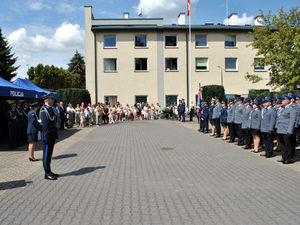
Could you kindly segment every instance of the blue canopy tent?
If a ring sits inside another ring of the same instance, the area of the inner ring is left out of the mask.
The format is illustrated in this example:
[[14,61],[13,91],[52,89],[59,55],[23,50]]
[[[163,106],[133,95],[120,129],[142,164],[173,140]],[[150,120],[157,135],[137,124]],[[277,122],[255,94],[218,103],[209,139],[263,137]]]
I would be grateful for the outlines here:
[[[46,90],[45,90],[32,83],[30,80],[26,79],[17,78],[13,83],[14,84],[19,86],[23,88],[26,88],[32,90],[36,92],[36,98],[41,99],[43,98],[43,96],[51,92]],[[58,94],[57,92],[53,92],[53,95],[55,99],[58,99]]]
[[35,91],[32,90],[28,88],[23,88],[12,83],[0,77],[0,95],[1,97],[5,97],[28,98],[36,98]]

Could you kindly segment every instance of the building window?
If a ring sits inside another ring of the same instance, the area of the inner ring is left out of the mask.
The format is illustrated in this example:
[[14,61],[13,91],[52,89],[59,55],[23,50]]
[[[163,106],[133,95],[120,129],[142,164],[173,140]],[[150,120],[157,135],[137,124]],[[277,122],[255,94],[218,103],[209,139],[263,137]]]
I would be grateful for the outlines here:
[[225,58],[225,71],[237,71],[237,58]]
[[169,103],[174,106],[174,102],[175,103],[177,104],[178,102],[178,96],[176,95],[166,95],[166,106],[167,108]]
[[178,59],[176,58],[166,58],[165,63],[165,70],[168,71],[177,71],[178,69]]
[[196,47],[207,47],[207,35],[197,35],[195,36],[196,42]]
[[165,36],[165,46],[168,47],[176,47],[177,45],[177,36],[175,35],[168,35],[170,36]]
[[116,44],[116,36],[111,35],[109,36],[104,36],[104,48],[113,48],[117,47]]
[[225,35],[225,47],[236,47],[236,36],[234,35]]
[[208,69],[208,58],[196,58],[196,71],[207,71]]
[[148,100],[148,96],[137,96],[136,94],[135,99],[135,101],[139,103],[144,103],[142,102],[146,103]]
[[104,59],[104,72],[116,72],[117,70],[117,63],[116,65],[117,59]]
[[[254,71],[265,71],[265,65],[261,66],[257,65],[254,65]],[[254,63],[256,63],[260,61],[260,58],[254,58]]]
[[135,47],[147,47],[147,36],[143,35],[136,35],[135,38]]
[[149,70],[147,68],[147,58],[136,58],[135,61],[135,71],[145,71]]

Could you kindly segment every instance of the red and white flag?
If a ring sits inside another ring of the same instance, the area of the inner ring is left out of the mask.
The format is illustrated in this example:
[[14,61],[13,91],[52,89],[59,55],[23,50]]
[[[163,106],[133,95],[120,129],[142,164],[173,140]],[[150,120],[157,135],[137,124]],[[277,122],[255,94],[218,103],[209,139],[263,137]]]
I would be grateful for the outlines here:
[[190,14],[190,0],[187,0],[187,16],[191,15]]

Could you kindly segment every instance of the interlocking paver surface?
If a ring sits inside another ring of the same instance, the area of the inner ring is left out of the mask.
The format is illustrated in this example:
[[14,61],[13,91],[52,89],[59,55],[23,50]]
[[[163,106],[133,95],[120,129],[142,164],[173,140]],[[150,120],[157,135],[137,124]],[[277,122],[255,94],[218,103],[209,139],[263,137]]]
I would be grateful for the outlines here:
[[[155,121],[137,121],[97,127],[80,140],[66,150],[51,163],[53,171],[62,174],[57,181],[43,180],[43,168],[39,169],[25,179],[25,184],[5,192],[0,198],[0,224],[167,224],[300,224],[300,173],[273,161],[265,159],[235,146],[197,132],[174,121],[157,120]],[[168,147],[173,150],[161,150]],[[75,157],[66,157],[71,155]]]

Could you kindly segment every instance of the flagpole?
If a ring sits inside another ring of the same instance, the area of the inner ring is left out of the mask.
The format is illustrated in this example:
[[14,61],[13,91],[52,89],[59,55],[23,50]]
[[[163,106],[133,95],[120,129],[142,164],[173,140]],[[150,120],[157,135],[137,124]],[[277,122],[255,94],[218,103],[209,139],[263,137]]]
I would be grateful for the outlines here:
[[189,4],[189,101],[191,102],[187,103],[190,105],[192,101],[192,79],[191,81],[192,77],[192,62],[191,45],[191,10],[190,10],[191,8]]

